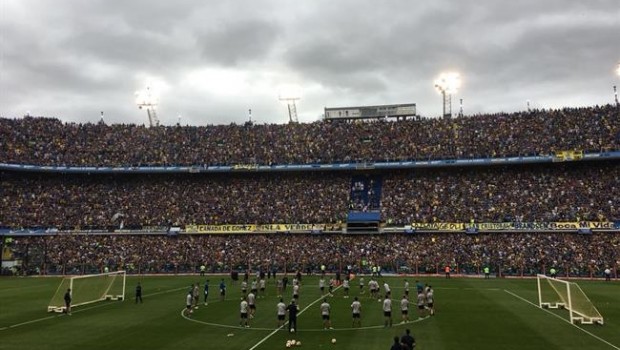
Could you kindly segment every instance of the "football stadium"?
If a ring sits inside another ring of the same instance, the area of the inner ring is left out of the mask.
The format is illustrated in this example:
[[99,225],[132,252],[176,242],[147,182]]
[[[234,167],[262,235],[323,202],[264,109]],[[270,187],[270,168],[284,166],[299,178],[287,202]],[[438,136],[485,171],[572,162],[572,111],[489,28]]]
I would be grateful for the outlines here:
[[[56,348],[196,348],[209,344],[217,348],[272,349],[300,342],[302,347],[380,348],[409,328],[421,348],[455,348],[466,342],[472,348],[515,348],[600,349],[617,348],[620,311],[617,301],[620,240],[618,213],[619,144],[620,122],[617,106],[607,106],[505,115],[354,123],[339,121],[261,126],[155,127],[91,124],[72,125],[48,118],[2,119],[2,201],[1,206],[3,283],[2,346],[7,349]],[[289,305],[296,300],[298,328],[289,333],[288,320],[277,321],[277,304]],[[282,141],[279,135],[295,135],[292,140],[316,139],[326,156],[317,157],[305,141]],[[240,302],[252,294],[254,313],[240,320]],[[355,324],[350,308],[356,297],[361,304],[360,322]],[[330,307],[330,324],[323,323],[320,307],[326,300]],[[554,135],[552,130],[569,130],[575,124],[592,130]],[[557,125],[538,139],[531,138],[530,130],[546,130],[551,122]],[[385,317],[384,300],[394,300],[390,317]],[[63,297],[70,288],[72,303],[69,311]],[[250,139],[255,153],[240,152]],[[511,145],[493,143],[493,139],[511,139]],[[120,136],[130,149],[119,142],[104,142]],[[424,297],[432,289],[431,308]],[[194,135],[216,134],[215,139]]]
[[[363,95],[354,83],[332,82],[333,91],[350,92],[343,100],[323,95],[320,119],[305,120],[310,104],[304,106],[295,87],[277,95],[285,121],[248,119],[213,122],[208,116],[226,112],[215,107],[198,122],[170,122],[152,85],[140,90],[126,120],[111,121],[101,112],[94,120],[71,117],[89,93],[75,91],[68,100],[37,100],[37,106],[58,104],[67,115],[11,112],[25,105],[18,95],[57,96],[44,83],[45,58],[37,57],[27,70],[41,73],[41,86],[16,87],[0,99],[0,158],[0,349],[235,349],[258,350],[281,349],[503,349],[620,350],[620,106],[615,84],[612,98],[562,102],[550,109],[540,105],[516,108],[493,107],[494,93],[487,93],[489,107],[468,113],[459,94],[462,74],[450,70],[433,80],[436,110],[430,113],[427,100],[394,104],[383,93]],[[27,56],[13,56],[11,30],[6,29],[2,60],[9,68],[0,89],[7,92],[23,71],[12,66]],[[114,72],[111,66],[104,69],[81,58],[80,65],[98,79]],[[221,101],[233,95],[228,84],[246,85],[246,81],[229,81],[211,72],[221,84]],[[238,30],[235,39],[252,49],[256,34]],[[84,18],[119,19],[114,13],[89,18],[90,5],[75,22],[90,28]],[[176,6],[152,5],[145,13],[180,11]],[[124,52],[110,49],[108,63],[118,59],[130,67]],[[61,89],[83,78],[66,76],[54,82]],[[65,4],[50,19],[81,11]],[[254,64],[222,56],[221,65]],[[148,44],[156,46],[165,34],[148,35]],[[327,49],[326,53],[350,63],[358,62]],[[190,99],[170,98],[167,103],[194,104]],[[18,2],[6,6],[19,19]],[[98,9],[132,11],[127,7],[103,6]],[[0,19],[0,28],[10,28],[11,18]],[[318,99],[318,88],[310,88],[309,100]],[[115,92],[102,89],[113,105]],[[619,65],[609,79],[620,80]],[[370,13],[360,2],[358,15]],[[308,79],[321,69],[304,71]],[[249,31],[265,31],[266,23]],[[234,17],[220,8],[213,12]],[[181,64],[192,64],[189,56]]]

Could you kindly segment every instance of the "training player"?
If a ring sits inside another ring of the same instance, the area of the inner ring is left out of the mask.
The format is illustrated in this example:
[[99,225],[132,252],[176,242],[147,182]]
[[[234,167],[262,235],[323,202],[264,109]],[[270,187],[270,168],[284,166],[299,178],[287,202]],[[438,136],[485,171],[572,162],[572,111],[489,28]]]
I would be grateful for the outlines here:
[[383,310],[385,319],[384,326],[385,327],[390,326],[391,328],[392,324],[392,313],[391,315],[392,307],[392,302],[390,298],[386,297],[383,302]]
[[256,279],[253,279],[252,283],[251,281],[251,293],[252,293],[256,296],[258,292],[258,284]]
[[199,283],[195,283],[192,294],[193,294],[193,304],[195,309],[198,309],[199,297],[200,295],[199,288],[200,290]]
[[391,289],[388,283],[384,281],[383,285],[385,293],[385,297],[388,298],[392,297],[391,296]]
[[193,296],[191,288],[188,292],[188,293],[186,296],[186,308],[183,312],[184,316],[188,317],[193,313],[192,306]]
[[139,281],[138,283],[135,290],[135,302],[137,305],[138,301],[140,303],[144,302],[142,300],[142,287]]
[[401,298],[400,304],[402,319],[401,323],[404,323],[409,321],[408,311],[409,307],[409,301],[406,295],[403,295],[402,300]]
[[299,308],[296,304],[295,299],[293,299],[286,309],[289,313],[289,321],[288,328],[289,332],[296,332],[297,330],[297,314],[299,310]]
[[426,312],[425,313],[426,307],[426,297],[423,291],[420,291],[418,294],[417,298],[417,302],[419,317],[422,318],[425,316]]
[[428,290],[426,294],[426,305],[428,308],[431,316],[433,316],[435,314],[434,305],[434,292],[431,286],[429,284],[428,289]]
[[282,297],[283,293],[283,281],[281,279],[277,279],[277,295],[278,297]]
[[264,276],[260,279],[259,283],[260,293],[260,297],[265,297],[265,293],[266,283]]
[[249,308],[249,316],[250,318],[254,318],[254,315],[256,311],[256,304],[255,306],[256,297],[254,293],[252,292],[250,292],[247,296],[247,301]]
[[409,295],[409,283],[405,278],[404,283],[404,291],[406,296],[408,297]]
[[355,297],[353,302],[351,305],[353,322],[352,323],[352,327],[355,327],[356,322],[360,328],[361,326],[361,304],[358,299],[358,297]]
[[331,325],[330,316],[330,305],[327,301],[327,298],[324,298],[323,302],[320,306],[320,309],[323,321],[324,329],[334,329]]
[[360,295],[363,294],[364,294],[364,282],[365,282],[363,277],[361,277],[359,283],[359,287]]
[[72,298],[71,289],[67,289],[66,293],[64,294],[65,308],[64,313],[68,314],[66,315],[71,315],[71,306]]
[[226,292],[226,286],[224,280],[225,279],[221,279],[221,281],[219,285],[220,293],[220,297],[221,301],[223,301],[225,300]]
[[284,324],[285,320],[286,310],[286,306],[283,302],[283,298],[280,298],[279,302],[276,306],[277,310],[277,326],[280,327]]
[[344,279],[343,283],[344,297],[345,298],[349,298],[349,288],[350,286],[349,281],[349,277],[348,276]]
[[299,293],[300,287],[298,283],[293,285],[293,298],[297,303],[299,298]]
[[319,287],[322,296],[325,295],[325,280],[322,276],[319,280]]
[[242,299],[240,305],[240,326],[245,327],[249,327],[248,312],[248,302],[246,301],[246,297],[242,297]]
[[247,280],[244,279],[241,283],[241,291],[243,296],[247,295],[247,289],[248,283],[247,285]]

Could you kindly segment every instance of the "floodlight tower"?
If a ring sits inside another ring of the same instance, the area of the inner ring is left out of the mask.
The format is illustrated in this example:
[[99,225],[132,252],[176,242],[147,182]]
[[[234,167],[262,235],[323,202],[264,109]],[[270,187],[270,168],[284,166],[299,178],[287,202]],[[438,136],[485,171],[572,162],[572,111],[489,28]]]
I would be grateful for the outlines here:
[[[618,98],[617,86],[615,84],[613,87],[614,92],[615,102],[617,107],[620,106]],[[617,65],[616,70],[616,74],[620,79],[620,61]]]
[[435,80],[434,84],[435,88],[442,94],[443,106],[443,116],[446,118],[451,118],[452,114],[451,107],[451,96],[457,92],[461,84],[460,76],[459,73],[453,72],[447,72],[442,74]]
[[159,99],[156,93],[148,86],[147,86],[145,90],[138,91],[135,93],[136,97],[136,103],[139,109],[146,109],[149,121],[150,127],[159,126],[159,120],[157,116],[156,109],[157,104],[158,106]]
[[291,85],[289,86],[284,86],[280,88],[280,92],[278,97],[281,102],[286,103],[288,110],[289,118],[289,122],[294,123],[298,122],[298,118],[296,106],[296,101],[300,100],[300,95],[301,95],[299,86]]

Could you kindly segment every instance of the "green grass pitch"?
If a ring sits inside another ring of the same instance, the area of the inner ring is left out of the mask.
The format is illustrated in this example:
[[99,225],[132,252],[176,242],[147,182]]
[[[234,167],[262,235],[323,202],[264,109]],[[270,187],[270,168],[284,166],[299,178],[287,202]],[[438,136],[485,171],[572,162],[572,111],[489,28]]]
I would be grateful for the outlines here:
[[[321,300],[317,277],[303,277],[300,298],[302,312],[298,319],[298,332],[292,335],[284,330],[276,331],[276,294],[274,280],[269,281],[266,297],[258,299],[256,316],[248,329],[238,327],[239,317],[240,288],[227,277],[228,299],[220,302],[217,290],[220,276],[209,276],[211,291],[208,306],[201,305],[189,319],[182,316],[187,291],[191,283],[199,282],[202,286],[206,278],[197,276],[155,277],[128,276],[126,299],[122,302],[103,302],[75,308],[71,317],[46,312],[47,305],[59,283],[60,278],[0,278],[0,349],[12,350],[29,349],[180,349],[184,350],[201,349],[283,349],[287,340],[294,339],[303,343],[298,349],[390,349],[394,335],[401,336],[408,327],[417,340],[417,349],[519,349],[572,349],[587,350],[620,349],[620,286],[619,282],[585,281],[578,282],[606,320],[604,325],[570,325],[567,312],[553,312],[537,308],[536,279],[514,279],[442,278],[420,277],[421,281],[430,283],[435,291],[436,315],[418,321],[413,299],[411,310],[412,323],[400,324],[400,312],[397,305],[403,293],[403,277],[385,277],[393,290],[394,326],[384,328],[380,301],[368,298],[367,290],[360,298],[362,305],[362,329],[351,329],[350,304],[359,293],[358,279],[351,283],[350,299],[344,298],[341,288],[329,299],[334,330],[323,330],[319,307]],[[143,284],[144,304],[135,305],[133,299],[135,285],[139,281]],[[291,301],[290,285],[284,295],[285,303]],[[416,278],[407,277],[413,289]],[[332,337],[338,341],[331,344]]]

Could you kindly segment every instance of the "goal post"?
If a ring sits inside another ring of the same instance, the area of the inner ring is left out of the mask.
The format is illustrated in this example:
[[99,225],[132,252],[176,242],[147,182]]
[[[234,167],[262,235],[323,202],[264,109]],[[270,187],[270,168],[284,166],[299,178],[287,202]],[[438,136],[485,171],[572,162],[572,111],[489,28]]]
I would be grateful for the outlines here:
[[64,296],[67,290],[70,289],[72,298],[71,306],[75,307],[105,300],[125,300],[126,276],[126,270],[106,273],[79,276],[65,277],[60,283],[48,305],[48,312],[64,312],[65,308]]
[[560,309],[565,309],[569,312],[570,322],[574,323],[578,322],[583,324],[604,323],[603,317],[577,283],[558,279],[538,274],[537,280],[539,307],[543,308]]

